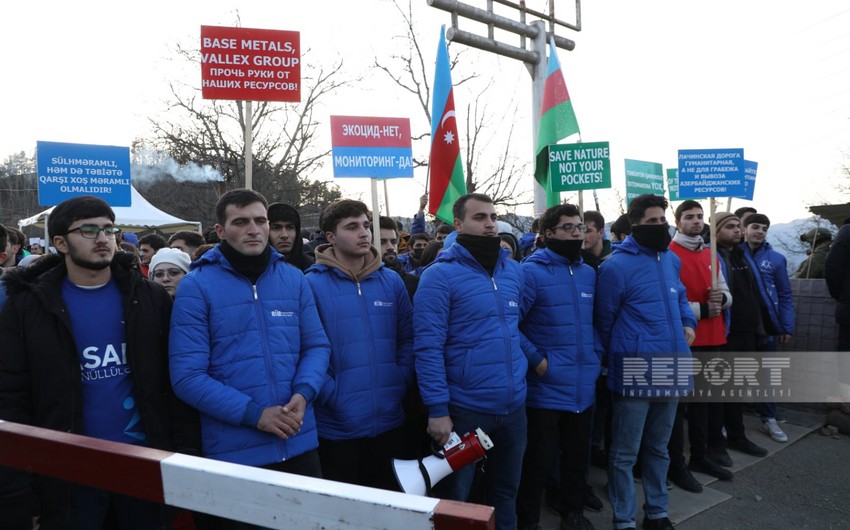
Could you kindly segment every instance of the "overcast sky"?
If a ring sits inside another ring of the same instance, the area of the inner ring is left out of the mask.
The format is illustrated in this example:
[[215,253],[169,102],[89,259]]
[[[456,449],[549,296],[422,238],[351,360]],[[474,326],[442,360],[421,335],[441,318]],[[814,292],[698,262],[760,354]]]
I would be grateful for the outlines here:
[[[677,149],[743,147],[746,158],[760,163],[754,205],[778,222],[807,215],[806,205],[850,201],[835,190],[850,143],[850,8],[846,0],[821,0],[804,4],[787,0],[717,0],[710,2],[608,0],[583,2],[582,32],[561,32],[578,43],[574,52],[558,51],[584,141],[610,141],[613,185],[624,196],[624,157],[675,166]],[[197,47],[200,25],[236,25],[237,11],[243,27],[301,31],[302,48],[313,51],[304,61],[331,62],[342,56],[348,73],[367,75],[365,85],[334,95],[319,110],[326,149],[330,147],[329,114],[412,117],[415,129],[422,126],[421,112],[414,101],[369,68],[375,56],[386,58],[399,46],[400,20],[387,0],[267,1],[150,1],[139,5],[114,2],[5,2],[0,9],[5,26],[0,35],[3,107],[0,111],[0,156],[33,149],[37,140],[116,145],[126,145],[149,134],[148,118],[164,112],[170,79],[197,83],[199,72],[175,68],[173,48],[179,43]],[[462,71],[475,71],[496,84],[486,98],[491,113],[506,112],[511,101],[517,105],[515,155],[531,161],[530,78],[520,62],[475,51],[465,55]],[[450,15],[414,0],[416,21],[431,74],[440,24],[450,24]],[[425,170],[418,170],[412,182],[389,182],[391,214],[410,215],[416,208],[417,198],[424,190]],[[613,219],[618,212],[614,190],[599,191],[603,212]],[[341,182],[346,194],[368,199],[366,180]],[[559,17],[573,20],[572,1],[558,0]],[[459,88],[454,97],[459,114],[473,97]],[[330,161],[314,178],[332,179]],[[590,193],[585,194],[586,209],[593,205]],[[465,0],[483,8],[484,0]],[[735,199],[733,208],[746,204]]]

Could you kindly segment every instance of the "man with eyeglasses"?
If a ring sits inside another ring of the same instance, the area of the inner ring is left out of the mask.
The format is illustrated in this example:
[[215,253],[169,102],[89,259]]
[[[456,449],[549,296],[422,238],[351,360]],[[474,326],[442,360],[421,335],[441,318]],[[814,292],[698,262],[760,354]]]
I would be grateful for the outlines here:
[[[48,220],[48,230],[57,254],[44,257],[31,266],[17,269],[4,276],[10,296],[0,315],[0,344],[4,345],[0,361],[0,419],[118,442],[180,452],[197,453],[197,423],[193,412],[174,397],[168,377],[167,334],[172,301],[162,287],[146,281],[133,266],[132,256],[116,252],[115,215],[109,205],[99,198],[87,196],[69,199],[55,207]],[[101,525],[111,507],[123,528],[161,528],[161,507],[144,500],[44,477],[37,477],[41,528],[92,528]]]
[[628,214],[633,231],[600,266],[597,281],[594,321],[607,357],[608,387],[612,393],[612,434],[608,471],[608,491],[613,513],[613,525],[616,530],[635,529],[637,506],[633,472],[639,452],[645,498],[643,528],[649,530],[667,530],[673,528],[668,516],[668,495],[665,483],[669,462],[667,448],[677,409],[677,396],[691,390],[692,378],[682,378],[664,371],[690,360],[690,344],[695,338],[696,320],[688,302],[685,288],[680,279],[680,261],[668,248],[672,238],[665,218],[666,198],[646,193],[634,198],[629,205]]
[[527,401],[528,437],[517,504],[518,525],[521,530],[538,528],[544,483],[560,453],[561,530],[592,530],[593,526],[583,514],[588,488],[586,480],[596,380],[601,370],[600,358],[595,347],[593,317],[596,272],[581,259],[583,236],[587,228],[582,222],[579,210],[574,205],[565,204],[551,207],[541,216],[540,229],[546,246],[531,255],[522,263],[525,281],[521,302],[522,324],[523,349],[529,360]]

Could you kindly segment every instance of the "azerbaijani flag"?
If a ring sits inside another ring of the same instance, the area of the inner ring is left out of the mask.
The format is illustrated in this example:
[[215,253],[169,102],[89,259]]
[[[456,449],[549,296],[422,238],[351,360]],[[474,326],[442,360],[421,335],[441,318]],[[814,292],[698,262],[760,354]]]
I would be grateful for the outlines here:
[[560,202],[560,193],[550,191],[548,172],[548,146],[574,134],[580,133],[579,128],[555,48],[554,42],[550,39],[550,50],[543,99],[541,108],[536,151],[535,178],[546,191],[546,208],[556,205]]
[[452,207],[456,199],[466,193],[466,189],[458,136],[449,58],[445,37],[445,26],[442,26],[437,55],[433,92],[431,117],[432,123],[430,156],[429,161],[430,178],[429,191],[429,212],[444,222],[453,223]]

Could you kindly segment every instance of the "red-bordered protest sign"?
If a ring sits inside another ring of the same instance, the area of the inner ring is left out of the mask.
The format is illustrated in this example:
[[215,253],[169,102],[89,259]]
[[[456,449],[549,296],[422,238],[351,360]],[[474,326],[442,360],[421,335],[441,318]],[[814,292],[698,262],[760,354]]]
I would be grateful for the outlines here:
[[201,26],[201,50],[202,94],[204,99],[221,99],[255,101],[300,102],[301,95],[300,32],[290,31],[212,26]]

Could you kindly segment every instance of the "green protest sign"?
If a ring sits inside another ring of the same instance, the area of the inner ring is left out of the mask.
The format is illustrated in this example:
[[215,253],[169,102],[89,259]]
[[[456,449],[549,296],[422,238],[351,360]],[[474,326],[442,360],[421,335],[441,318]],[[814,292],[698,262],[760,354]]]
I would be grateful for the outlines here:
[[664,196],[664,178],[662,165],[658,163],[625,159],[626,204],[628,205],[634,197],[644,194],[652,194]]
[[592,189],[611,188],[611,177],[609,151],[609,142],[595,142],[591,143],[565,144],[554,144],[549,146],[548,160],[549,164],[549,181],[552,192],[573,191]]

